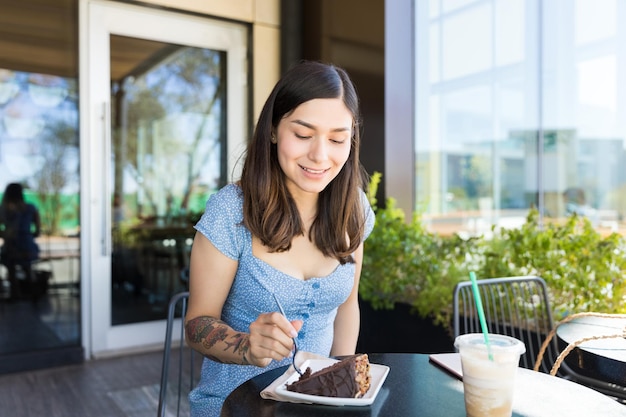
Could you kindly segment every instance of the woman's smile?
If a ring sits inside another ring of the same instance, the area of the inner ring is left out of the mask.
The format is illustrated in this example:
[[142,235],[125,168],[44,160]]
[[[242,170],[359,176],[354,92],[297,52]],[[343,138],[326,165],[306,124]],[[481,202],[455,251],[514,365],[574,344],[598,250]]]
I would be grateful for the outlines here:
[[302,166],[300,167],[306,172],[310,174],[317,175],[323,174],[329,170],[330,169],[313,169]]

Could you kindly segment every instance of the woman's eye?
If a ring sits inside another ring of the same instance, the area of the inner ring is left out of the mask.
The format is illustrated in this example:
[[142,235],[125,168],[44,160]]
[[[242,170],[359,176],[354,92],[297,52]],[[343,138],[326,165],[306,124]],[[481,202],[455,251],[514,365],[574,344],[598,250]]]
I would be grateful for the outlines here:
[[312,137],[310,136],[297,134],[296,132],[295,136],[300,139],[308,139]]
[[330,139],[331,141],[332,142],[336,144],[341,144],[345,143],[345,140],[343,139],[339,140],[341,139]]

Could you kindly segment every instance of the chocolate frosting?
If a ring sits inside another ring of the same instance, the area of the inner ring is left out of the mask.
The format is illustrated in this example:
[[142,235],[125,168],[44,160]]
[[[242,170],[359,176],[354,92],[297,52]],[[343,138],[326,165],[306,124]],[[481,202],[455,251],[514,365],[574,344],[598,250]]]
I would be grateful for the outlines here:
[[312,374],[309,367],[305,373],[299,380],[287,386],[287,390],[305,394],[332,397],[339,397],[354,398],[359,391],[359,386],[355,380],[356,373],[355,368],[355,358],[351,357],[330,366]]

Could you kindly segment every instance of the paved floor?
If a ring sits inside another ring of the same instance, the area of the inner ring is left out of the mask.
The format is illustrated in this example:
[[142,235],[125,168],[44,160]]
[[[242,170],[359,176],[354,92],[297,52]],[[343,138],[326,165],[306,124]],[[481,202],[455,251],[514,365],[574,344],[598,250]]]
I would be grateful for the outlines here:
[[82,364],[4,375],[0,375],[0,416],[24,417],[153,417],[157,415],[158,397],[159,393],[162,352],[158,351],[115,358],[111,358],[88,361]]

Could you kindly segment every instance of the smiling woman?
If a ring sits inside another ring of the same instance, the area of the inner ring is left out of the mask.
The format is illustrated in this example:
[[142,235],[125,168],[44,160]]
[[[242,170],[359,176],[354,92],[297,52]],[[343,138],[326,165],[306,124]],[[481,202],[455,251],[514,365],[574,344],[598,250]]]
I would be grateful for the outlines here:
[[[359,159],[359,108],[355,89],[346,72],[337,67],[316,62],[303,62],[288,70],[274,88],[264,106],[247,152],[240,180],[223,188],[208,200],[204,214],[196,226],[197,231],[191,255],[190,298],[186,321],[188,343],[206,357],[201,381],[190,396],[192,416],[217,416],[223,400],[240,383],[264,371],[290,363],[289,356],[296,342],[300,350],[324,356],[354,355],[359,331],[358,289],[364,241],[373,228],[374,215],[364,192],[366,183]],[[285,313],[278,313],[274,293],[281,302]]]

